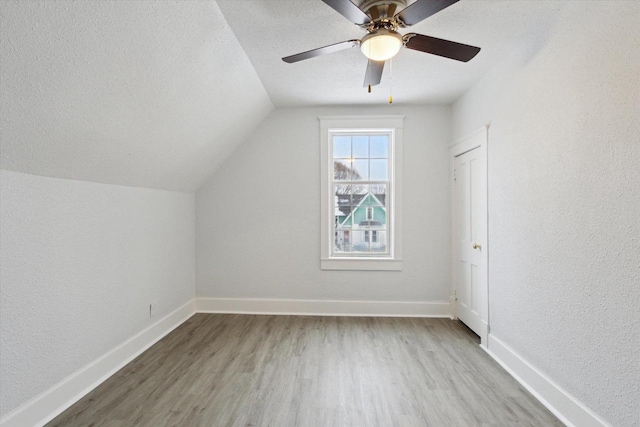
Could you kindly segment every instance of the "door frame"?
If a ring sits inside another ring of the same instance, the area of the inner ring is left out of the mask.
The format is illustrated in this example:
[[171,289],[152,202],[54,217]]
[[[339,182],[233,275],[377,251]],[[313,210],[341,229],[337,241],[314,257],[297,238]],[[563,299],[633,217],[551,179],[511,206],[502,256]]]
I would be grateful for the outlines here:
[[488,137],[489,125],[488,123],[470,134],[454,141],[450,145],[450,182],[451,218],[450,224],[451,228],[451,243],[450,288],[451,318],[457,320],[456,305],[456,285],[455,281],[456,275],[456,242],[455,217],[456,213],[454,173],[456,157],[479,147],[484,147],[486,180],[485,205],[487,207],[484,240],[484,249],[483,253],[484,257],[486,276],[486,295],[484,295],[484,304],[483,308],[484,314],[481,318],[480,345],[486,349],[488,345],[489,325],[489,290],[490,286],[489,279],[489,236],[488,193]]

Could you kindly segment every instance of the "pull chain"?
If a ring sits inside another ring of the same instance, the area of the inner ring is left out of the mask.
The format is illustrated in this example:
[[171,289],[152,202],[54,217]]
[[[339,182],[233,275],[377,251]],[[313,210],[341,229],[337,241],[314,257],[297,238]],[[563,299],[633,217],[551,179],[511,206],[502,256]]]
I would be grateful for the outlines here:
[[[368,58],[367,71],[370,69],[371,65],[371,60],[372,59]],[[368,93],[371,93],[371,88],[370,79],[369,77],[368,88]],[[367,76],[369,76],[369,73],[367,73]],[[369,49],[370,51],[370,48]]]
[[393,61],[392,57],[389,61],[389,99],[388,101],[391,105],[393,101],[392,94],[392,70],[393,66],[392,65]]
[[[371,45],[369,45],[369,54],[367,55],[368,61],[367,70],[369,70],[371,66],[371,58],[370,60],[371,54]],[[370,79],[369,77],[368,88],[368,93],[371,93],[371,88]]]

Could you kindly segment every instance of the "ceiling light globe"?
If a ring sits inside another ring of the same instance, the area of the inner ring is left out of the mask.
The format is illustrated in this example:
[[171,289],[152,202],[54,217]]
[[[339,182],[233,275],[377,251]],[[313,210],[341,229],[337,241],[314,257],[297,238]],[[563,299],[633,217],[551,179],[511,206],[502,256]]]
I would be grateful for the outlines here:
[[360,47],[363,54],[368,58],[375,61],[384,61],[393,57],[398,53],[403,44],[402,36],[400,34],[392,30],[380,29],[375,32],[367,34],[361,41]]

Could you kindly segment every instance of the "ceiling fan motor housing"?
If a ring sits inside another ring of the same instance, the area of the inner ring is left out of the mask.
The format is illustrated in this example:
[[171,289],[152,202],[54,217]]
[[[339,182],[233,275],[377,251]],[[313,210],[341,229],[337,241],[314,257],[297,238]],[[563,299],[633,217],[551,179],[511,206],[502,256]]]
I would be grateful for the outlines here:
[[359,8],[365,12],[366,14],[370,16],[373,22],[380,20],[390,20],[396,14],[407,7],[407,0],[365,0],[360,3]]

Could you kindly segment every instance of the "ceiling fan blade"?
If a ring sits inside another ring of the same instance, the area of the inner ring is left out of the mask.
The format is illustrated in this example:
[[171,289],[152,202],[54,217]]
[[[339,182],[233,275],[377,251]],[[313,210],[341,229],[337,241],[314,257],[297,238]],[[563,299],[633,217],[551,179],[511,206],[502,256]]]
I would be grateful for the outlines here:
[[385,61],[377,61],[369,60],[367,66],[363,87],[378,85],[380,83],[385,63]]
[[352,22],[358,25],[363,25],[369,23],[371,20],[368,15],[357,6],[349,0],[321,0]]
[[410,49],[432,54],[464,62],[467,62],[477,55],[481,48],[437,38],[414,33],[410,33],[403,36],[406,41],[405,46]]
[[395,17],[400,19],[401,22],[406,26],[414,25],[419,22],[455,3],[460,0],[417,0],[416,2],[410,5],[397,14]]
[[359,46],[360,40],[355,39],[326,46],[308,51],[293,55],[282,58],[283,61],[289,63],[293,63],[307,59],[312,58],[326,54],[332,53],[354,47]]

